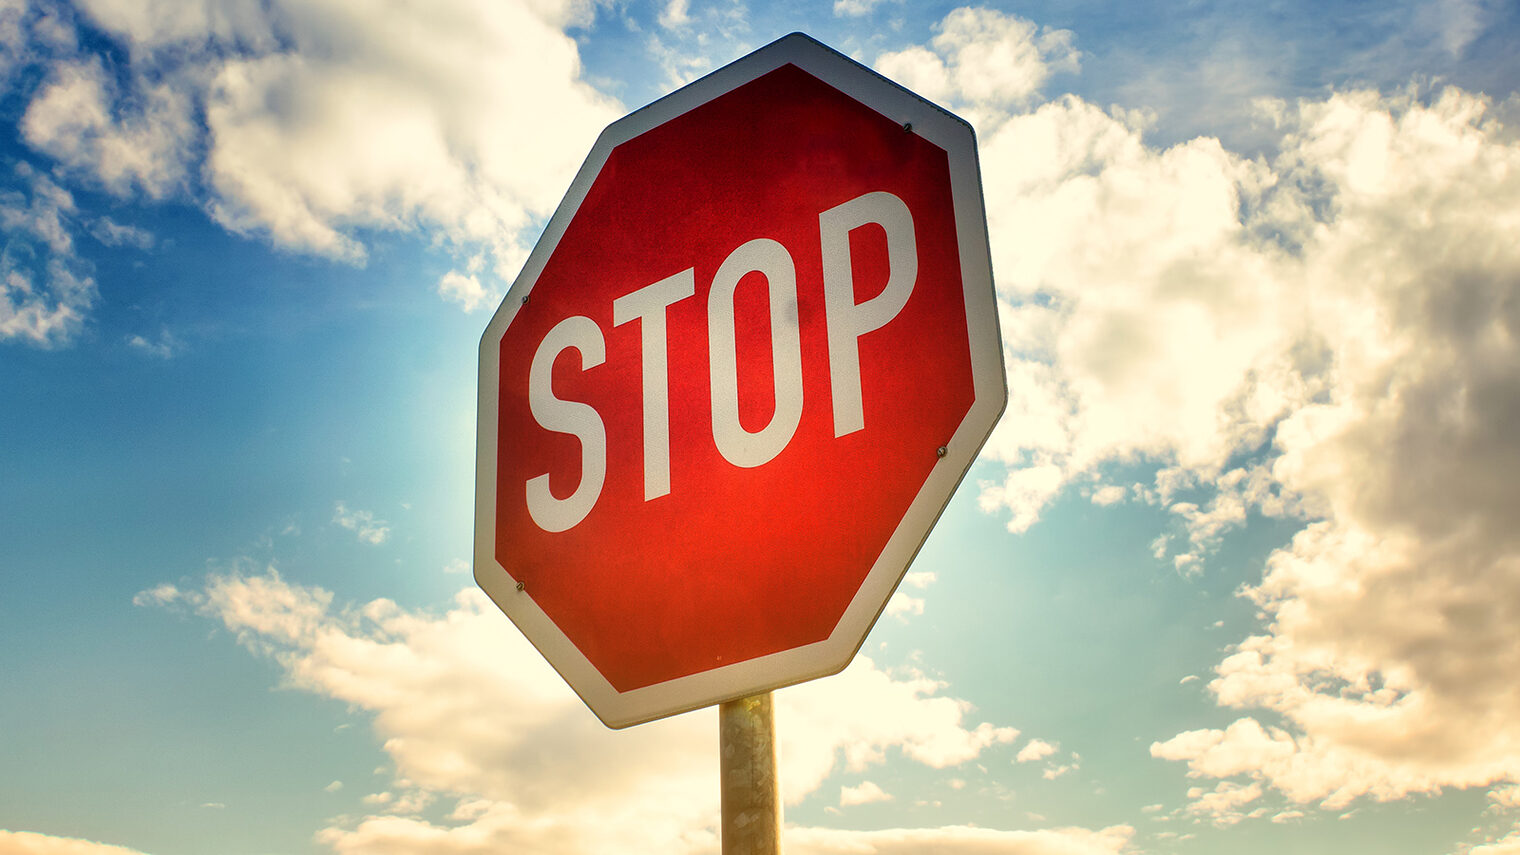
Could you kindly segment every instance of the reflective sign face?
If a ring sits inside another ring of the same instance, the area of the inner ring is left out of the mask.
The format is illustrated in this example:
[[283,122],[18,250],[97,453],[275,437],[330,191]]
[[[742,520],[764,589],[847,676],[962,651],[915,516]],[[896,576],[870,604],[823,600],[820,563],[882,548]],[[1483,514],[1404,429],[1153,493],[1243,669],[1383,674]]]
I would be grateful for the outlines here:
[[964,124],[806,38],[793,35],[614,125],[604,134],[483,339],[476,578],[606,722],[619,726],[837,671],[847,664],[1003,407],[1004,393],[973,140]]

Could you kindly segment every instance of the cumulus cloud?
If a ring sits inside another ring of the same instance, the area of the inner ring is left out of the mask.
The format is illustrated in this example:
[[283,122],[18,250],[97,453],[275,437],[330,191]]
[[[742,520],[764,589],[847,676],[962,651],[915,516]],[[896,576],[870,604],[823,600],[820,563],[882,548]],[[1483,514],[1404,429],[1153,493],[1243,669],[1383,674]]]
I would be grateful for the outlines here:
[[1016,754],[1015,761],[1021,763],[1035,761],[1051,756],[1058,750],[1057,746],[1040,739],[1032,739]]
[[[950,13],[936,27],[937,33],[929,46],[915,46],[881,55],[874,64],[879,71],[932,100],[964,104],[985,115],[984,110],[1020,106],[1034,98],[1052,72],[1077,70],[1081,54],[1072,46],[1073,34],[1067,30],[1041,28],[1027,20],[991,9],[962,7]],[[856,5],[844,4],[846,13],[854,13]]]
[[906,573],[901,583],[893,594],[884,610],[884,614],[904,620],[911,616],[923,615],[925,604],[924,598],[915,596],[909,593],[909,589],[924,590],[936,580],[936,574],[932,571],[911,571]]
[[189,94],[167,83],[152,85],[136,80],[136,91],[122,94],[97,57],[65,59],[52,64],[49,80],[28,105],[20,126],[24,140],[32,147],[57,159],[70,173],[87,175],[120,197],[139,191],[151,198],[160,198],[183,188],[188,169],[189,149],[197,132],[192,116],[193,103]]
[[1259,818],[1270,812],[1265,808],[1259,807],[1246,814],[1244,807],[1260,798],[1263,791],[1260,783],[1242,785],[1227,781],[1222,781],[1211,792],[1198,787],[1190,788],[1187,794],[1189,798],[1194,800],[1188,807],[1188,813],[1208,817],[1217,827],[1226,827],[1237,824],[1247,818]]
[[[1271,475],[1285,490],[1315,496],[1322,516],[1269,559],[1262,581],[1244,591],[1269,618],[1264,633],[1244,640],[1218,667],[1210,689],[1222,705],[1279,715],[1293,730],[1263,740],[1263,727],[1249,716],[1222,732],[1218,746],[1181,755],[1199,775],[1234,770],[1271,784],[1296,801],[1340,807],[1363,795],[1382,800],[1448,787],[1497,786],[1520,779],[1520,700],[1509,677],[1520,664],[1520,542],[1511,523],[1520,469],[1520,444],[1507,426],[1520,407],[1520,256],[1517,223],[1503,213],[1520,204],[1520,148],[1495,140],[1480,98],[1450,90],[1430,103],[1358,93],[1302,106],[1284,161],[1334,188],[1332,214],[1305,236],[1303,276],[1321,318],[1315,329],[1329,355],[1325,393],[1290,410],[1276,427]],[[1229,752],[1270,748],[1278,759],[1253,770],[1214,761]]]
[[668,0],[658,16],[658,22],[661,27],[668,29],[674,29],[687,26],[692,22],[689,13],[689,0]]
[[211,141],[205,167],[217,196],[212,211],[229,228],[268,232],[278,243],[358,261],[366,252],[350,231],[356,226],[401,229],[422,225],[465,246],[488,246],[496,255],[500,275],[513,276],[524,252],[524,232],[552,209],[596,133],[618,112],[616,106],[581,81],[578,51],[562,28],[584,14],[575,4],[459,2],[376,16],[345,3],[281,5],[290,23],[282,33],[296,48],[221,62],[210,79],[206,117]]
[[[163,585],[137,595],[139,605],[188,609],[219,621],[250,650],[278,662],[290,687],[341,701],[368,713],[394,769],[393,787],[361,799],[371,815],[335,821],[318,833],[318,839],[338,853],[552,850],[558,852],[644,851],[705,853],[716,850],[717,786],[716,727],[710,713],[697,712],[617,732],[603,727],[485,596],[473,588],[461,591],[444,614],[408,611],[387,600],[339,606],[327,591],[290,583],[272,571],[212,575],[199,590]],[[860,773],[894,754],[937,769],[974,761],[990,748],[1012,742],[1018,731],[973,720],[969,704],[944,693],[944,684],[917,675],[893,676],[863,657],[840,675],[776,693],[783,798],[793,803],[818,790],[838,768]],[[1118,852],[1127,830],[1008,832],[949,828],[867,833],[791,829],[798,851],[830,852],[856,838],[859,851],[903,852],[917,841],[943,841],[946,852],[986,852],[995,841],[1032,853]],[[421,812],[435,801],[446,808],[441,816]]]
[[[46,76],[29,98],[20,125],[25,143],[54,160],[65,174],[122,197],[177,198],[203,205],[218,223],[234,232],[263,236],[280,247],[362,264],[368,256],[364,231],[424,231],[465,257],[488,256],[498,280],[514,277],[534,230],[552,210],[595,136],[622,108],[581,80],[580,54],[565,28],[591,22],[592,5],[580,0],[450,0],[421,7],[402,4],[380,13],[345,0],[161,3],[85,0],[79,15],[120,51],[93,51],[66,26],[42,27],[33,15],[2,34],[18,45],[16,62],[38,66]],[[440,283],[440,293],[472,310],[489,290],[472,274]],[[107,228],[103,241],[138,237]]]
[[467,312],[473,312],[480,308],[492,308],[500,299],[500,294],[489,292],[474,274],[462,274],[456,271],[448,271],[440,280],[437,286],[438,293],[446,299],[457,303]]
[[[1520,242],[1520,145],[1492,116],[1488,98],[1459,90],[1347,91],[1260,106],[1277,134],[1272,157],[1244,157],[1205,137],[1158,149],[1145,143],[1143,119],[1065,96],[1030,107],[1051,64],[1030,23],[962,30],[960,24],[992,13],[962,10],[947,17],[933,43],[885,55],[876,64],[929,95],[964,106],[981,130],[981,154],[1010,388],[1009,410],[984,454],[1006,468],[982,486],[981,505],[1023,532],[1055,497],[1078,484],[1104,500],[1122,495],[1103,479],[1120,466],[1150,463],[1158,474],[1133,495],[1170,510],[1175,523],[1152,547],[1184,574],[1199,573],[1228,536],[1259,515],[1297,521],[1303,530],[1268,560],[1260,582],[1241,591],[1261,610],[1260,630],[1228,651],[1208,688],[1220,705],[1242,711],[1233,725],[1159,740],[1151,751],[1218,785],[1196,788],[1195,803],[1208,816],[1240,817],[1248,798],[1273,789],[1293,802],[1340,810],[1362,797],[1383,800],[1459,786],[1507,792],[1520,778],[1520,698],[1511,675],[1520,670],[1520,534],[1512,522],[1520,493]],[[958,61],[1005,56],[1004,76],[958,77]]]
[[1520,855],[1520,829],[1498,840],[1475,846],[1468,851],[1468,855]]
[[880,786],[870,781],[864,781],[860,785],[842,787],[840,792],[839,803],[841,807],[889,801],[893,798],[890,794],[882,790]]

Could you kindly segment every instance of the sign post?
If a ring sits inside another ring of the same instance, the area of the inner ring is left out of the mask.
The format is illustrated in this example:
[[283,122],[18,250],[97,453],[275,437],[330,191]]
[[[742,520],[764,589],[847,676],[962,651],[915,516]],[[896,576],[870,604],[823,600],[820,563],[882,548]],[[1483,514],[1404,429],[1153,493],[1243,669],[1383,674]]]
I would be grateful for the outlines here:
[[[719,703],[723,725],[725,834],[779,834],[779,811],[759,823],[746,818],[763,803],[776,804],[770,691],[843,670],[856,653],[1002,413],[1007,397],[975,140],[970,124],[806,36],[793,33],[611,124],[598,139],[481,338],[474,563],[476,580],[604,723],[615,729]],[[731,780],[767,782],[768,793],[732,791]]]
[[723,855],[776,855],[780,852],[781,808],[777,770],[772,694],[765,693],[722,703],[719,707],[721,805],[721,838]]

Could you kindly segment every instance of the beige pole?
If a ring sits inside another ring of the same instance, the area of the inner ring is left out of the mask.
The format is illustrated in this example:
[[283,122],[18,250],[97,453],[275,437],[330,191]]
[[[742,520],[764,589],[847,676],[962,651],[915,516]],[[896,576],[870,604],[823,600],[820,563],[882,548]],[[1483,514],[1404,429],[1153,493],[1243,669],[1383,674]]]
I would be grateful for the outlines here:
[[722,855],[780,855],[781,812],[776,772],[776,753],[772,695],[767,692],[721,704],[719,709]]

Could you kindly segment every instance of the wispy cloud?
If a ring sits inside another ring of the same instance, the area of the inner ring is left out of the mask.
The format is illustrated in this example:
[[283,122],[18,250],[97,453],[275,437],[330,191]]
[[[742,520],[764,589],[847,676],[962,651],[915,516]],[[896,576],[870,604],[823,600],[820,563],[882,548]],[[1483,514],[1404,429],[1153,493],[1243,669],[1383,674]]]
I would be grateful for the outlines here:
[[21,161],[0,189],[0,227],[6,239],[5,251],[0,256],[0,341],[17,340],[45,348],[68,344],[79,331],[98,295],[89,266],[77,256],[73,234],[77,212],[74,196],[45,175]]
[[144,250],[152,249],[156,243],[154,235],[149,231],[138,227],[118,223],[107,217],[99,217],[90,224],[90,232],[100,243],[112,247],[128,246]]
[[833,15],[840,17],[862,17],[870,14],[883,0],[835,0],[833,7]]
[[347,507],[346,503],[340,501],[335,504],[333,522],[338,525],[355,533],[361,542],[373,545],[383,544],[390,535],[389,523],[376,518],[372,512],[363,510],[354,510]]
[[128,346],[140,352],[162,359],[169,359],[181,353],[182,345],[167,329],[161,329],[156,338],[150,339],[140,334],[134,334],[127,337],[126,342]]

